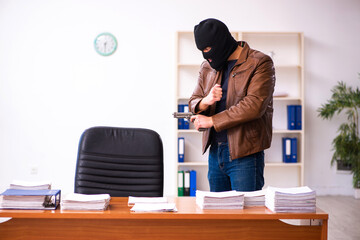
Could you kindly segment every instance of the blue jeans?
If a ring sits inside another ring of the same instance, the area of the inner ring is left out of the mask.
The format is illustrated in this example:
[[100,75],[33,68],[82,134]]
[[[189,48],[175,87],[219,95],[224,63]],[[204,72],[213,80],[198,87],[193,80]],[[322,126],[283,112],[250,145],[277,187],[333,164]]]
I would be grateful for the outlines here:
[[213,145],[210,147],[209,158],[208,178],[211,192],[215,192],[235,190],[240,191],[250,191],[261,190],[264,185],[264,179],[263,175],[264,169],[264,151],[263,151],[240,158],[231,160],[229,152],[228,143],[218,143],[217,145]]

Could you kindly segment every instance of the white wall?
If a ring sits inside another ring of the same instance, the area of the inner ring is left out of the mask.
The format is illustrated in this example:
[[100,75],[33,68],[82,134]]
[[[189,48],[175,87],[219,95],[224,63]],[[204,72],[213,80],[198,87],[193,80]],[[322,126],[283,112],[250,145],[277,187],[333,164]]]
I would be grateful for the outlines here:
[[[331,142],[341,121],[338,117],[333,121],[324,121],[317,117],[316,109],[330,97],[330,89],[340,80],[354,86],[360,86],[357,74],[360,70],[360,0],[255,0],[251,1],[239,0],[220,1],[216,0],[152,0],[125,1],[115,0],[0,0],[0,190],[4,190],[13,179],[51,179],[55,188],[61,188],[65,193],[73,190],[74,172],[79,138],[84,129],[98,125],[151,128],[161,135],[164,145],[165,169],[165,195],[175,195],[175,122],[171,115],[175,108],[175,32],[179,30],[192,30],[194,25],[205,18],[214,17],[223,20],[233,31],[303,31],[305,36],[306,120],[306,152],[305,183],[322,194],[352,194],[351,175],[336,174],[335,168],[330,168]],[[117,37],[119,45],[115,55],[103,58],[94,51],[93,42],[96,35],[107,30]]]

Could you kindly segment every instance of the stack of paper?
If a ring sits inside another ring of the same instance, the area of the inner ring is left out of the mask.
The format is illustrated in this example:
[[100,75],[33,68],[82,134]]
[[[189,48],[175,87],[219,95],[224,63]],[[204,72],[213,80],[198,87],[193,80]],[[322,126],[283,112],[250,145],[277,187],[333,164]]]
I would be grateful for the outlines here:
[[140,203],[167,203],[168,201],[167,197],[139,197],[129,196],[128,201],[128,205],[132,205]]
[[129,210],[137,212],[175,212],[177,211],[176,204],[174,203],[137,203]]
[[244,194],[244,205],[245,207],[260,206],[265,206],[265,199],[266,189],[261,190],[246,192],[240,192]]
[[64,210],[105,210],[108,206],[110,202],[110,195],[108,194],[94,194],[90,195],[86,194],[71,193],[62,198],[61,203],[61,209]]
[[316,192],[312,190],[307,186],[303,187],[287,188],[277,188],[268,186],[265,198],[265,203],[266,207],[275,212],[316,212]]
[[234,191],[216,192],[203,191],[197,190],[196,193],[196,204],[202,209],[243,209],[244,205],[244,195],[243,193]]
[[7,209],[54,209],[56,208],[60,198],[60,190],[24,190],[12,189],[8,189],[4,192],[0,194],[2,198],[0,202],[0,208]]
[[32,190],[46,190],[51,189],[51,182],[47,181],[38,181],[34,182],[28,181],[20,181],[16,180],[11,183],[9,188],[12,189]]
[[133,207],[129,210],[133,211],[138,212],[173,212],[177,211],[175,203],[168,203],[168,199],[165,197],[134,197],[130,196],[128,200],[128,205],[133,205]]

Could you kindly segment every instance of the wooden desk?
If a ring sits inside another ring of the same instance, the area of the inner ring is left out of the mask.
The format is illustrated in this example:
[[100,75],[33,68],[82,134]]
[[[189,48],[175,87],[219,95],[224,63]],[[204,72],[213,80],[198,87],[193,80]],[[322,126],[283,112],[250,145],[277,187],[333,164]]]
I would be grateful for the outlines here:
[[[102,212],[94,212],[50,210],[45,211],[37,210],[0,210],[0,217],[13,217],[8,221],[0,224],[0,239],[48,239],[74,239],[79,240],[84,239],[88,240],[93,239],[146,239],[187,240],[194,239],[199,240],[224,239],[228,240],[235,239],[260,239],[264,240],[297,239],[304,239],[308,240],[317,239],[327,240],[328,215],[319,209],[314,213],[274,213],[264,207],[246,208],[242,210],[202,210],[195,205],[195,198],[191,197],[173,198],[169,201],[175,201],[178,209],[177,213],[132,213],[127,205],[128,198],[112,198],[109,209]],[[295,226],[284,223],[279,219],[317,219],[323,223],[319,226]]]

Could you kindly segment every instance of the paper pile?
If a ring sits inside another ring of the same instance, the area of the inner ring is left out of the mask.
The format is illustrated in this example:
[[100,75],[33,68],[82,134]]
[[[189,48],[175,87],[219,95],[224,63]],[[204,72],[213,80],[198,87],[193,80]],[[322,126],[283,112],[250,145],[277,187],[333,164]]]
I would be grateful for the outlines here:
[[281,188],[272,187],[268,186],[265,198],[265,206],[274,212],[316,212],[316,192],[307,187]]
[[136,212],[175,212],[177,211],[175,203],[137,203],[129,210]]
[[12,208],[17,209],[21,208],[30,209],[35,209],[42,208],[45,201],[45,196],[23,196],[5,195],[7,194],[6,190],[3,194],[1,203],[0,202],[0,207],[3,208]]
[[110,195],[108,194],[85,194],[71,193],[62,198],[61,203],[61,209],[64,210],[105,210],[108,206],[110,202]]
[[168,201],[167,197],[139,197],[129,196],[128,201],[128,205],[133,205],[139,203],[167,203]]
[[216,192],[203,191],[197,190],[196,193],[196,204],[202,209],[243,209],[244,205],[244,195],[243,193],[234,191]]
[[34,190],[12,189],[7,189],[6,191],[0,194],[1,197],[0,202],[0,208],[5,209],[55,209],[60,199],[60,190]]
[[260,206],[265,206],[265,199],[266,189],[261,190],[246,192],[239,192],[244,194],[244,205],[245,207]]
[[23,181],[15,180],[10,184],[9,189],[13,189],[30,190],[46,190],[51,189],[51,182],[47,181],[38,181],[34,182],[28,181]]
[[133,207],[129,210],[136,212],[175,212],[177,211],[175,203],[168,203],[168,201],[166,197],[134,197],[130,196],[128,200],[128,205],[133,205]]

